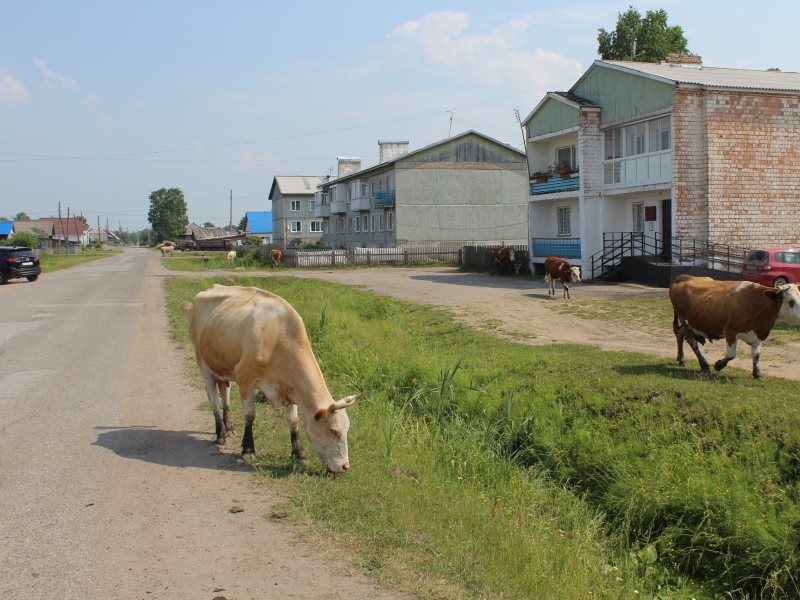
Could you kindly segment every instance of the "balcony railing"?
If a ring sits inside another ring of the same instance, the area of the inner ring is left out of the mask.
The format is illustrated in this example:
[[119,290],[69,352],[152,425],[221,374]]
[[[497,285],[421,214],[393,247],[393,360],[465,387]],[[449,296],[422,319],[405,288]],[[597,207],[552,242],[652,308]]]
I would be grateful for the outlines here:
[[581,258],[580,238],[531,238],[531,258],[540,257],[556,256],[567,259],[571,259]]
[[347,201],[343,200],[335,200],[330,203],[330,212],[333,214],[345,214],[347,211],[348,205]]
[[395,205],[395,190],[388,190],[384,191],[378,191],[374,193],[374,200],[376,208],[381,208]]
[[362,197],[354,198],[350,201],[350,207],[352,211],[367,211],[371,209],[370,202],[370,196],[363,196]]
[[324,204],[316,204],[314,208],[314,218],[329,218],[331,213],[331,208],[330,204],[326,203]]
[[565,192],[578,191],[580,187],[580,176],[579,175],[564,179],[559,176],[553,177],[541,182],[533,181],[530,185],[531,195],[538,195]]

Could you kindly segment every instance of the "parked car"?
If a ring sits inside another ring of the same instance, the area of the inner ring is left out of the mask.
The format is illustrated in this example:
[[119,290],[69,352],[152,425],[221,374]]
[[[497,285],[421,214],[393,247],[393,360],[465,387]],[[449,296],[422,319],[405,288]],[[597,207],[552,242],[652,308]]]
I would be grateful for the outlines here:
[[30,247],[14,246],[0,246],[0,284],[6,284],[9,279],[26,277],[31,282],[37,280],[41,272],[41,267],[39,258]]
[[744,260],[741,270],[741,279],[758,283],[763,285],[775,287],[788,283],[800,283],[800,248],[782,247],[753,249]]

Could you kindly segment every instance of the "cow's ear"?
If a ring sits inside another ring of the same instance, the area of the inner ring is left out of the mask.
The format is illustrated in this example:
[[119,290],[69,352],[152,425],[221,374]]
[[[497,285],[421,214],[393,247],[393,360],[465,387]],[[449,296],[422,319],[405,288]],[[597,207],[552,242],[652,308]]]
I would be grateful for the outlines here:
[[352,405],[363,397],[363,392],[362,394],[358,394],[344,397],[330,407],[329,411],[333,412],[336,410],[341,410],[348,407]]
[[324,418],[328,414],[329,408],[322,408],[318,410],[317,410],[315,414],[314,415],[314,419],[315,421],[319,421]]
[[783,290],[769,289],[764,292],[767,297],[771,300],[778,302],[782,301],[784,294]]

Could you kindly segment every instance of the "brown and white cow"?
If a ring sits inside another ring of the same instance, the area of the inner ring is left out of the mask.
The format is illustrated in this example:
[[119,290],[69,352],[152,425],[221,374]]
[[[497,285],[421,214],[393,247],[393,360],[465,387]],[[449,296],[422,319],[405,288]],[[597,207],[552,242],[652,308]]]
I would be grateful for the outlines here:
[[283,254],[281,250],[277,249],[270,250],[271,264],[273,267],[277,266],[281,264],[283,260]]
[[[286,418],[291,437],[292,456],[302,462],[306,460],[298,435],[298,410],[313,449],[328,471],[339,474],[349,469],[347,436],[350,422],[345,410],[361,396],[348,396],[336,402],[332,398],[311,348],[302,319],[289,303],[278,296],[259,288],[215,285],[211,289],[198,293],[191,304],[185,303],[183,307],[189,311],[189,331],[215,419],[217,444],[225,444],[227,432],[234,433],[230,422],[228,387],[230,381],[238,384],[244,408],[245,426],[242,442],[242,455],[255,454],[252,426],[255,419],[254,395],[257,389],[262,391],[272,405],[286,407]],[[224,418],[220,416],[219,406],[220,394],[224,405]]]
[[677,359],[679,365],[685,366],[683,343],[685,339],[696,355],[702,372],[710,373],[709,365],[701,353],[698,344],[704,344],[706,340],[724,339],[727,345],[725,358],[718,360],[714,365],[715,370],[720,371],[736,356],[737,341],[741,339],[751,346],[752,374],[755,379],[763,379],[759,366],[760,350],[775,323],[779,321],[800,325],[800,291],[795,284],[788,284],[775,289],[748,281],[718,281],[711,278],[680,275],[671,286],[669,295],[674,311],[673,328],[678,344]]
[[157,246],[160,250],[162,257],[166,256],[168,254],[172,257],[175,246],[173,241],[165,240]]
[[519,274],[521,264],[519,255],[513,248],[507,247],[491,248],[490,267],[490,275],[494,276],[495,272],[511,274],[512,270],[515,275]]
[[570,299],[569,284],[581,282],[580,267],[571,265],[568,261],[558,257],[551,256],[546,258],[544,263],[545,273],[544,279],[548,286],[548,295],[555,295],[555,282],[558,281],[563,285],[563,293],[562,298]]

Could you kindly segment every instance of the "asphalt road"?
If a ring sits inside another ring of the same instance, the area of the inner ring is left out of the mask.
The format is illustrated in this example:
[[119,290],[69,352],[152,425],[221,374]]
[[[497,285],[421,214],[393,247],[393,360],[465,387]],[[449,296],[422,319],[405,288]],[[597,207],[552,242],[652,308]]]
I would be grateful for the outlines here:
[[[398,598],[369,586],[342,562],[336,563],[325,557],[331,549],[297,542],[291,526],[264,518],[278,498],[268,486],[252,487],[249,468],[240,462],[234,444],[222,453],[212,444],[212,416],[196,408],[204,397],[187,372],[185,358],[170,342],[164,310],[163,272],[158,254],[148,250],[128,250],[123,254],[59,272],[44,273],[36,283],[14,280],[0,289],[0,591],[1,600],[145,598],[182,599],[211,598]],[[243,512],[229,511],[236,504]]]

